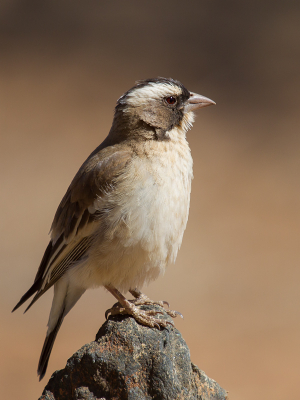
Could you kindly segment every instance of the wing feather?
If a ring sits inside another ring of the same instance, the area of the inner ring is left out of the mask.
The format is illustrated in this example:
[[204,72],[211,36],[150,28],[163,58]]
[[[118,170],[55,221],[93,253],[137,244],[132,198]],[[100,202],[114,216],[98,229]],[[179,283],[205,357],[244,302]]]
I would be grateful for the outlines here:
[[81,167],[75,176],[60,204],[55,215],[51,228],[51,240],[45,252],[37,272],[33,285],[23,296],[13,311],[19,307],[35,293],[36,293],[26,311],[58,280],[63,276],[66,271],[83,258],[91,245],[93,240],[93,232],[100,223],[97,217],[101,212],[101,210],[95,210],[94,207],[95,200],[99,197],[105,198],[110,191],[114,190],[115,179],[122,173],[132,158],[132,149],[123,145],[121,150],[118,145],[104,147],[100,145],[89,157]]
[[68,252],[64,258],[56,265],[54,267],[49,274],[49,281],[44,280],[44,284],[36,294],[26,309],[25,312],[50,288],[65,274],[68,269],[72,267],[75,263],[80,261],[84,256],[86,252],[92,243],[93,237],[85,237],[74,247],[72,251]]
[[55,215],[51,228],[51,237],[55,240],[63,233],[66,240],[71,241],[80,231],[90,218],[93,213],[88,210],[92,207],[97,197],[103,197],[113,189],[115,179],[124,171],[124,167],[131,161],[132,156],[132,152],[127,148],[119,150],[118,146],[111,146],[103,149],[100,152],[92,153],[76,174],[59,206]]

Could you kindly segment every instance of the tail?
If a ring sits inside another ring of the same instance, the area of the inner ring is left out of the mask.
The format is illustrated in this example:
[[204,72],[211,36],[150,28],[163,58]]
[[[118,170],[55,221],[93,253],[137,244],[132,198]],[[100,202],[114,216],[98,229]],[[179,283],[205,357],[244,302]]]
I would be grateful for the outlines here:
[[43,378],[46,372],[51,352],[58,332],[60,328],[64,318],[64,315],[65,309],[63,309],[53,330],[46,336],[43,347],[40,357],[37,371],[39,378],[40,382]]
[[85,291],[85,289],[74,286],[69,283],[67,279],[60,279],[54,286],[54,296],[49,318],[48,325],[48,329],[40,357],[37,371],[40,381],[44,376],[47,369],[48,363],[55,340],[58,332],[63,322],[64,318],[71,309],[79,299]]

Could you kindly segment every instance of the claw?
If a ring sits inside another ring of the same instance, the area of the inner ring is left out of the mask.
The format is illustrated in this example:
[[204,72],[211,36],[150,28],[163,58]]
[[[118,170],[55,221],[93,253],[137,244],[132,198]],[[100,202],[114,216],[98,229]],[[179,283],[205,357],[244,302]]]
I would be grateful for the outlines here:
[[166,304],[169,309],[170,307],[170,306],[169,302],[163,300],[162,302],[165,306]]
[[180,316],[183,320],[184,318],[183,314],[177,311],[175,311],[176,315]]
[[109,316],[111,313],[112,308],[111,310],[111,308],[105,311],[105,319],[107,320]]
[[175,327],[175,323],[174,325],[173,321],[167,321],[165,322],[173,327]]

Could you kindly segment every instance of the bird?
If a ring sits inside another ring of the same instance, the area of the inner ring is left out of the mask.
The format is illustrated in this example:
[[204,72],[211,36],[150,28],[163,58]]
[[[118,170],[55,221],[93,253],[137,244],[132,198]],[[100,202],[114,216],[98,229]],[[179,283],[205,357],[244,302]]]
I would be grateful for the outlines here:
[[[44,253],[33,283],[14,308],[13,312],[34,295],[25,312],[49,289],[54,285],[54,295],[48,323],[46,336],[39,361],[37,372],[40,380],[44,377],[55,339],[65,317],[87,289],[97,287],[105,287],[118,301],[106,314],[130,314],[139,324],[157,328],[166,327],[168,322],[157,317],[155,310],[143,310],[139,306],[145,304],[170,305],[166,302],[151,300],[141,292],[142,285],[152,281],[165,271],[167,264],[175,262],[187,223],[190,203],[191,183],[193,176],[193,162],[186,134],[194,122],[194,110],[216,104],[211,99],[187,90],[182,83],[171,78],[158,77],[139,81],[118,99],[111,128],[106,138],[90,155],[78,170],[60,203],[54,217],[50,232],[50,241]],[[128,291],[135,297],[128,301],[124,295]],[[177,311],[166,310],[173,317],[180,315]]]

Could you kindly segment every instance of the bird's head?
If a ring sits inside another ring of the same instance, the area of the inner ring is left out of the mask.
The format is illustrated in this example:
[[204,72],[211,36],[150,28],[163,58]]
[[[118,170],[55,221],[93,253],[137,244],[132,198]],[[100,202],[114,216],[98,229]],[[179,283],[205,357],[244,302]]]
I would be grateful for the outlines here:
[[184,136],[186,132],[191,126],[194,120],[194,111],[202,107],[215,104],[213,101],[205,97],[189,91],[178,81],[172,79],[160,78],[137,81],[136,85],[121,96],[117,102],[112,130],[122,136],[139,137],[150,139],[163,140],[170,140],[170,132],[175,128],[179,128]]

